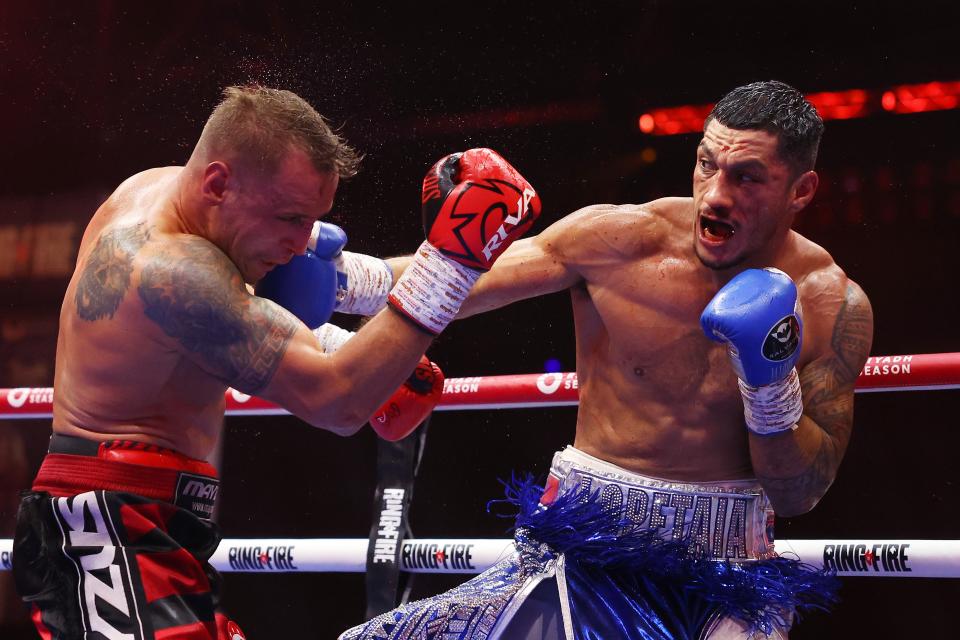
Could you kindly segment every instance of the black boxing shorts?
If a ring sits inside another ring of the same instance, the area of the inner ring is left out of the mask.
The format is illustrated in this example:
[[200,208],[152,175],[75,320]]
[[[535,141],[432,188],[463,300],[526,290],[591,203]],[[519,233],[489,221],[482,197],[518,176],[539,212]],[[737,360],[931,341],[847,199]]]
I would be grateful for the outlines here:
[[128,441],[97,442],[55,434],[31,490],[24,493],[18,513],[12,561],[15,584],[42,639],[71,638],[221,640],[244,640],[240,628],[218,611],[220,576],[208,561],[222,539],[218,527],[210,520],[220,486],[216,471],[210,464],[161,447]]

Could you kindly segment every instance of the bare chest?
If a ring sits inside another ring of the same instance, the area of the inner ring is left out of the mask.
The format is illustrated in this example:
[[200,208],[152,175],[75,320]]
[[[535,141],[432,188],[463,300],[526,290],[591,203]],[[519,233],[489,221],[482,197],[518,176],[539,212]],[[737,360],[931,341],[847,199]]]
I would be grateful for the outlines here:
[[699,406],[738,405],[739,399],[735,377],[729,365],[724,346],[706,338],[698,323],[703,309],[717,291],[688,261],[675,258],[664,259],[637,261],[595,276],[589,282],[585,296],[575,306],[583,306],[577,312],[578,332],[591,359],[607,369],[605,377],[656,398],[658,402],[683,408],[694,402]]

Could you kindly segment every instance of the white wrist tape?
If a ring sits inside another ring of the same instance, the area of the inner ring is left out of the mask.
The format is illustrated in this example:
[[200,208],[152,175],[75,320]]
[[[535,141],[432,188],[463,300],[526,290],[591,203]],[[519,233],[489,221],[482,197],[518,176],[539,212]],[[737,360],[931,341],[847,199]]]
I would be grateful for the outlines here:
[[324,353],[328,354],[332,354],[345,344],[355,333],[341,328],[328,322],[313,330],[313,333],[316,337]]
[[746,423],[749,429],[759,435],[769,435],[795,429],[803,413],[802,395],[797,371],[794,367],[785,378],[771,384],[755,387],[739,379],[739,386],[743,400]]
[[337,268],[347,275],[347,290],[338,289],[336,311],[345,313],[369,316],[376,315],[386,304],[388,295],[393,285],[393,275],[391,269],[384,260],[363,254],[343,251],[338,261],[343,260]]
[[415,253],[412,261],[389,294],[389,303],[431,333],[438,334],[455,318],[470,289],[480,276],[480,272],[462,265],[448,258],[425,240]]

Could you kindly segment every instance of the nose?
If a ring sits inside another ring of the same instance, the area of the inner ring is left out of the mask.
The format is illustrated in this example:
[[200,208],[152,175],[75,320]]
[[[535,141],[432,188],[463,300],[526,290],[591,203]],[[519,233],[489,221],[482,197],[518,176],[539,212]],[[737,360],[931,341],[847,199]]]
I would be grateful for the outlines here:
[[292,252],[296,255],[303,255],[307,248],[310,237],[311,229],[308,228],[297,233],[292,239],[290,246]]
[[709,179],[703,198],[703,202],[711,209],[718,214],[725,214],[733,207],[733,198],[725,177],[721,172],[718,172]]

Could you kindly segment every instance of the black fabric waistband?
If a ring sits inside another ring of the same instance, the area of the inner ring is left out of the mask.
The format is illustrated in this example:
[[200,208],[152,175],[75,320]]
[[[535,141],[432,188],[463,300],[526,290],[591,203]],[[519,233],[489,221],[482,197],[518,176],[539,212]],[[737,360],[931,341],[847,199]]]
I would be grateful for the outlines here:
[[54,433],[51,436],[48,449],[49,453],[65,454],[87,456],[97,456],[100,448],[100,442],[78,437]]

